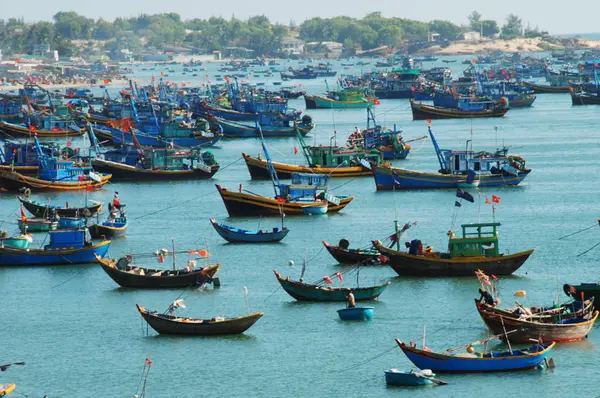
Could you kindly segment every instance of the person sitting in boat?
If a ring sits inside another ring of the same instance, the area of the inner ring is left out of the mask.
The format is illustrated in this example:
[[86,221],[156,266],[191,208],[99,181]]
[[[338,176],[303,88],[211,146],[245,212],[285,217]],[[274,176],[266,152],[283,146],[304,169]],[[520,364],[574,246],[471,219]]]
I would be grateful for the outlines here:
[[361,132],[359,128],[356,126],[355,125],[355,129],[354,133],[355,133],[357,137],[359,136]]
[[355,308],[356,306],[355,302],[355,298],[352,292],[350,292],[347,297],[347,308]]
[[480,297],[479,300],[480,303],[484,303],[491,306],[496,306],[497,302],[491,294],[482,288],[479,288]]

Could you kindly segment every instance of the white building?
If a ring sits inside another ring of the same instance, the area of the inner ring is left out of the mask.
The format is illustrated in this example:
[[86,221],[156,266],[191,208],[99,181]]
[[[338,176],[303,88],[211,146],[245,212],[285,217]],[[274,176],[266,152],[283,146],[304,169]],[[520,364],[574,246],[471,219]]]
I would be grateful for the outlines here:
[[480,32],[473,31],[470,31],[463,33],[463,40],[466,41],[472,42],[476,42],[481,40],[481,36]]
[[301,55],[304,51],[304,41],[297,38],[291,37],[286,37],[282,39],[281,46],[281,51],[288,55]]

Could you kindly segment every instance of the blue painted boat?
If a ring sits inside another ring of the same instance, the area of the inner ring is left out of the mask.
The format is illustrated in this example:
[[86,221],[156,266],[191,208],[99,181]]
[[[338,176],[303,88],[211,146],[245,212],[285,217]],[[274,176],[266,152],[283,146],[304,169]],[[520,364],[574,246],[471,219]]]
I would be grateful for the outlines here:
[[416,372],[412,370],[407,372],[392,368],[391,370],[385,371],[385,378],[387,386],[419,386],[436,384],[443,385],[448,383],[435,379],[435,375],[430,369],[425,369],[419,372]]
[[253,231],[241,229],[223,224],[217,223],[215,219],[209,219],[212,225],[220,236],[229,242],[234,243],[255,243],[278,242],[280,241],[288,234],[289,230],[285,227],[280,228],[274,227],[272,231],[266,230]]
[[274,271],[276,277],[285,291],[294,298],[299,301],[346,301],[349,293],[353,294],[356,301],[375,300],[392,282],[387,282],[382,285],[366,287],[344,288],[334,288],[326,285],[312,284],[308,284],[302,281],[294,281],[289,278],[284,278],[276,271]]
[[341,309],[337,311],[339,316],[341,320],[354,321],[358,321],[369,320],[373,318],[374,314],[374,307],[349,307],[347,308]]
[[77,229],[75,230],[58,230],[49,232],[50,240],[49,244],[40,249],[16,249],[4,247],[0,247],[0,266],[32,266],[55,265],[65,265],[89,263],[96,262],[96,256],[103,257],[107,254],[111,241],[106,240],[94,245],[89,238],[87,229]]
[[259,115],[260,120],[256,120],[253,122],[235,122],[209,115],[207,117],[210,122],[219,126],[222,130],[225,137],[232,138],[257,138],[261,137],[261,129],[263,137],[280,137],[295,136],[299,132],[303,136],[309,133],[314,127],[311,116],[305,115],[300,122],[288,119],[282,119],[278,120],[279,114],[271,114],[263,113]]
[[473,372],[491,372],[510,371],[534,369],[540,366],[554,347],[556,343],[554,342],[542,345],[536,344],[524,349],[514,349],[505,351],[482,353],[476,353],[452,354],[447,351],[444,353],[436,353],[429,350],[418,349],[414,346],[407,345],[398,339],[395,340],[409,360],[415,364],[419,369],[430,369],[435,372],[454,372],[458,373]]
[[58,229],[75,229],[82,228],[85,226],[86,220],[82,218],[74,217],[57,217],[58,227]]
[[438,158],[440,169],[438,173],[430,173],[410,170],[381,165],[372,167],[377,190],[444,188],[455,188],[469,184],[476,184],[480,187],[491,187],[517,185],[521,183],[531,171],[526,166],[525,160],[521,156],[507,155],[508,148],[498,149],[495,153],[481,152],[476,153],[471,150],[454,150],[440,149],[429,125],[429,134]]

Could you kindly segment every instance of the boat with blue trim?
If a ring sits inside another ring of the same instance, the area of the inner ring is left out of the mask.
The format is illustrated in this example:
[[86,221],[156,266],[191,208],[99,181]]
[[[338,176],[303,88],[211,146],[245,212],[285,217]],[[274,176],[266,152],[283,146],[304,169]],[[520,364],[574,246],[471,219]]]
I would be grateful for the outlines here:
[[106,221],[89,226],[90,233],[93,238],[99,238],[110,239],[124,237],[128,226],[128,222],[125,209],[126,204],[119,204],[118,207],[109,202],[108,207],[108,216]]
[[413,120],[444,119],[454,118],[463,119],[479,118],[502,117],[509,111],[508,102],[504,97],[499,102],[486,100],[474,101],[467,97],[462,97],[458,99],[458,108],[451,108],[427,105],[410,100],[411,110],[412,110]]
[[467,346],[468,353],[455,354],[450,350],[443,353],[436,353],[429,349],[418,349],[415,345],[407,344],[396,338],[396,343],[411,362],[421,369],[430,369],[434,372],[462,373],[475,372],[496,372],[535,369],[543,363],[557,343],[543,344],[534,344],[527,348],[487,352],[482,353],[474,351],[473,345],[483,343],[478,341]]
[[461,184],[476,183],[480,187],[508,186],[520,184],[532,171],[526,167],[525,159],[517,155],[508,155],[508,148],[497,149],[493,154],[485,151],[475,153],[472,149],[458,150],[440,149],[438,144],[432,132],[431,125],[428,125],[428,131],[438,159],[440,169],[438,173],[431,173],[395,168],[390,165],[381,165],[373,166],[373,174],[377,190],[429,189],[456,188]]
[[99,243],[93,243],[87,229],[75,229],[71,230],[58,230],[49,232],[49,244],[39,249],[17,249],[4,247],[0,247],[0,266],[23,266],[66,265],[90,263],[96,262],[96,257],[103,257],[107,254],[111,241],[105,240]]
[[341,320],[352,321],[358,321],[371,320],[374,315],[374,307],[349,307],[338,310],[338,315]]
[[206,115],[211,124],[220,126],[225,137],[230,138],[257,138],[261,136],[261,132],[259,132],[259,126],[262,131],[263,137],[281,137],[294,136],[298,132],[303,136],[308,134],[314,127],[311,116],[305,115],[299,121],[294,118],[284,117],[279,113],[259,113],[255,118],[254,122],[237,122],[219,118],[213,115]]
[[220,236],[229,242],[234,243],[257,243],[278,242],[285,238],[289,232],[289,229],[283,226],[281,228],[275,227],[271,230],[261,230],[255,231],[242,229],[219,223],[214,219],[210,219],[211,224]]

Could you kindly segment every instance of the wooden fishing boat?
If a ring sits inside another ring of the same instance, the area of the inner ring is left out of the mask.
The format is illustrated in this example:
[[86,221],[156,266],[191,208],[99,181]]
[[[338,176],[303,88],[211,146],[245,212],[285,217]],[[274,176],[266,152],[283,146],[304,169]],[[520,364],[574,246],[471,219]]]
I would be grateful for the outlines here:
[[544,344],[535,344],[528,348],[524,349],[516,349],[500,352],[476,353],[460,354],[454,355],[447,353],[437,353],[430,350],[419,349],[414,346],[407,345],[400,340],[396,338],[397,343],[403,352],[411,362],[421,369],[430,369],[434,372],[464,373],[473,372],[489,372],[512,371],[531,369],[535,369],[543,362],[554,347],[556,343]]
[[17,191],[23,188],[28,188],[34,191],[70,191],[92,189],[100,189],[107,183],[111,176],[107,179],[101,179],[99,181],[86,177],[82,180],[78,181],[62,181],[58,179],[51,180],[43,179],[26,175],[16,172],[4,171],[0,171],[0,186],[8,190]]
[[18,138],[22,138],[26,137],[31,139],[35,136],[42,138],[52,138],[57,139],[83,135],[85,131],[73,125],[67,129],[52,131],[54,130],[35,129],[31,129],[25,125],[14,124],[4,121],[0,121],[0,131],[9,137]]
[[262,131],[263,136],[268,137],[280,137],[295,136],[298,132],[303,136],[308,134],[314,127],[310,116],[305,115],[301,122],[294,121],[293,123],[289,120],[287,124],[260,124],[257,122],[251,123],[236,122],[223,119],[208,114],[207,118],[212,124],[216,124],[221,127],[224,136],[230,138],[256,138],[260,137],[259,126]]
[[570,94],[571,96],[573,106],[574,105],[600,105],[600,95],[597,93],[575,92],[577,91],[572,90]]
[[450,231],[448,244],[449,252],[445,253],[435,252],[424,252],[419,240],[411,241],[411,248],[408,253],[400,251],[400,245],[398,241],[396,249],[386,247],[378,240],[373,242],[375,249],[389,259],[389,263],[396,273],[401,276],[443,277],[466,276],[473,275],[476,271],[481,270],[487,274],[502,275],[509,275],[515,272],[527,260],[534,250],[507,255],[499,252],[497,229],[500,223],[461,224],[462,232],[462,238],[458,238]]
[[472,150],[441,149],[438,144],[429,124],[428,131],[438,159],[440,170],[436,173],[432,173],[416,171],[399,168],[395,168],[390,165],[379,165],[373,166],[373,175],[377,190],[428,189],[457,188],[465,184],[477,184],[481,187],[508,186],[518,185],[528,176],[531,171],[527,166],[524,158],[517,155],[508,155],[508,148],[504,147],[493,153],[482,151],[477,153]]
[[338,100],[329,97],[316,94],[311,95],[305,94],[304,97],[306,105],[306,109],[366,109],[374,104],[365,97],[358,97],[354,99]]
[[[505,331],[510,334],[510,341],[514,343],[526,343],[532,340],[541,338],[546,341],[561,342],[569,342],[581,340],[587,337],[592,328],[599,312],[594,310],[593,315],[582,318],[568,318],[554,323],[540,322],[526,318],[522,319],[514,316],[505,316],[496,312],[491,311],[487,311],[485,305],[476,302],[477,309],[484,322],[490,331],[497,334],[501,334]],[[501,338],[506,341],[506,336]]]
[[24,250],[28,248],[33,239],[31,235],[23,234],[18,235],[14,236],[8,236],[7,231],[0,231],[0,247],[3,247],[15,249],[20,249]]
[[294,281],[288,278],[284,278],[276,271],[274,271],[276,278],[287,293],[298,301],[346,301],[349,293],[353,293],[356,301],[375,300],[392,282],[387,282],[382,285],[367,287],[343,288],[335,288],[319,285],[309,284],[299,281]]
[[325,241],[321,241],[327,250],[334,258],[337,261],[341,264],[362,264],[367,265],[371,263],[379,263],[378,257],[382,254],[378,251],[373,249],[350,249],[348,241],[346,239],[342,239],[338,246],[331,245]]
[[327,213],[328,207],[328,203],[326,202],[317,202],[309,204],[308,204],[302,207],[303,214],[310,215],[323,215]]
[[522,85],[531,89],[537,94],[565,93],[569,93],[571,91],[571,87],[567,85],[568,86],[557,86],[537,84],[532,83],[524,81],[523,80]]
[[525,307],[517,302],[515,307],[508,309],[502,309],[478,299],[476,299],[476,304],[487,312],[496,314],[503,317],[508,317],[524,319],[537,322],[546,323],[553,323],[574,318],[589,318],[594,310],[594,298],[583,301],[573,301],[559,305],[554,305],[546,307]]
[[414,386],[431,385],[433,384],[444,385],[448,383],[434,378],[435,374],[429,369],[425,369],[419,372],[412,371],[406,372],[393,368],[385,372],[386,385],[391,386]]
[[167,168],[163,169],[146,169],[103,159],[96,158],[91,161],[95,169],[104,173],[109,173],[117,180],[180,180],[207,179],[211,178],[219,169],[219,165],[208,167],[196,167],[184,170],[172,170]]
[[72,217],[91,216],[101,211],[102,207],[102,202],[95,202],[89,206],[83,207],[56,206],[48,204],[43,204],[34,200],[31,200],[25,197],[18,196],[18,199],[26,210],[36,217],[43,218],[47,218],[55,213],[61,217]]
[[29,266],[60,265],[67,265],[91,263],[96,262],[96,258],[102,258],[107,254],[111,241],[107,240],[94,244],[86,236],[88,230],[82,229],[77,230],[58,230],[49,232],[50,240],[49,244],[42,249],[15,249],[4,247],[0,247],[0,265],[5,266]]
[[134,265],[132,256],[126,256],[116,260],[103,259],[98,257],[96,260],[101,266],[104,271],[118,284],[123,287],[144,289],[177,288],[185,288],[192,287],[196,288],[206,283],[210,283],[220,267],[219,264],[202,268],[169,270],[165,269],[146,268]]
[[58,227],[58,222],[43,218],[34,218],[32,219],[27,218],[23,219],[18,219],[18,224],[19,230],[25,229],[29,232],[47,232],[52,230],[56,230]]
[[[288,215],[299,215],[304,214],[303,209],[306,206],[315,203],[314,199],[310,201],[286,201],[285,196],[278,195],[276,198],[266,197],[252,193],[231,191],[216,184],[217,189],[223,201],[230,217],[240,216],[261,216],[278,215],[282,212]],[[337,196],[329,199],[338,201],[329,204],[327,212],[338,212],[347,206],[355,197],[341,197]]]
[[210,319],[201,319],[181,317],[173,315],[163,314],[154,311],[150,311],[140,305],[136,304],[138,310],[143,318],[154,330],[160,334],[181,335],[206,336],[225,335],[239,334],[243,333],[258,321],[265,313],[260,312],[256,313],[234,318],[223,318],[217,317]]
[[341,320],[354,321],[358,321],[369,320],[373,318],[374,314],[374,307],[349,307],[347,308],[341,309],[337,311],[339,316]]
[[508,112],[509,107],[499,105],[490,109],[476,110],[465,110],[432,106],[415,102],[411,98],[410,103],[413,116],[413,120],[443,119],[452,118],[466,119],[473,118],[479,118],[502,117]]
[[124,204],[119,206],[119,215],[116,214],[117,209],[114,208],[112,203],[109,203],[109,214],[107,220],[102,223],[99,223],[89,226],[90,233],[93,238],[111,238],[109,239],[124,237],[126,234],[128,223],[124,207]]
[[[372,175],[372,170],[361,163],[357,160],[356,165],[340,166],[341,163],[336,166],[325,167],[318,165],[310,166],[289,164],[277,162],[272,162],[274,168],[277,172],[280,179],[290,179],[293,173],[306,173],[325,174],[333,178],[342,178],[349,177],[368,176]],[[246,154],[242,153],[252,179],[257,180],[265,180],[270,179],[268,167],[268,162],[266,159],[256,158]],[[353,154],[349,153],[345,157],[351,158]]]
[[212,225],[219,235],[229,242],[236,243],[255,243],[278,242],[282,240],[290,231],[285,227],[280,228],[276,227],[271,230],[273,231],[265,230],[253,231],[241,229],[223,224],[217,223],[216,220],[211,218],[210,221]]

